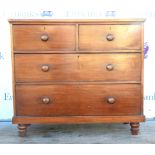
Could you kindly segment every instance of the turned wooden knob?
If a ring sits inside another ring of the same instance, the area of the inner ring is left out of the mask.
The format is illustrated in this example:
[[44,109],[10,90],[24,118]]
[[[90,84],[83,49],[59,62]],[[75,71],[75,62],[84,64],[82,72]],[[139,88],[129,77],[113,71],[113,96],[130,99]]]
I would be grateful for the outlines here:
[[43,96],[42,101],[44,104],[48,104],[50,102],[50,98],[46,97],[44,97]]
[[111,34],[107,34],[106,38],[109,42],[110,41],[114,40],[114,36]]
[[107,101],[109,104],[114,104],[116,100],[114,97],[109,97],[108,96]]
[[49,70],[49,66],[47,65],[42,65],[41,69],[43,72],[47,72]]
[[108,64],[107,63],[106,68],[108,71],[112,71],[114,68],[113,64]]
[[47,34],[43,34],[42,36],[41,34],[41,40],[44,41],[48,41],[49,37]]

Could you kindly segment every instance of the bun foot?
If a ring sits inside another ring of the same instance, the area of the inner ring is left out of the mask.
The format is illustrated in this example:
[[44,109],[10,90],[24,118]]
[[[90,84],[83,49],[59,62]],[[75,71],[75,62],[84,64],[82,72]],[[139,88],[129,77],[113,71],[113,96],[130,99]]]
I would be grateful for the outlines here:
[[141,125],[137,122],[135,123],[130,123],[131,129],[131,134],[134,135],[138,135],[139,131],[139,126]]
[[18,124],[18,132],[20,137],[25,137],[26,135],[26,133],[28,125],[26,124]]

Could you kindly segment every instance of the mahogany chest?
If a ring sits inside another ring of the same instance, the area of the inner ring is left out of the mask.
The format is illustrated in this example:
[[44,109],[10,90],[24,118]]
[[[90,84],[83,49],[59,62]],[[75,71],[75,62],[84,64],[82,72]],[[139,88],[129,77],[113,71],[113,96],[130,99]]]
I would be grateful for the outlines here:
[[28,124],[65,123],[130,123],[131,127],[131,133],[134,135],[138,134],[139,126],[139,122],[143,122],[145,118],[143,114],[143,33],[143,19],[116,19],[94,20],[9,20],[11,26],[12,44],[12,60],[13,82],[14,110],[13,123],[18,124],[19,136],[25,136]]

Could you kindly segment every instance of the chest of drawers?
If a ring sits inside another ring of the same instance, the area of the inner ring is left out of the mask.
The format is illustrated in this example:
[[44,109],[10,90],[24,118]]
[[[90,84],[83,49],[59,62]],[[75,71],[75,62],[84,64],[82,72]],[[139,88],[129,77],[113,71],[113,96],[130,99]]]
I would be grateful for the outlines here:
[[67,123],[121,123],[128,122],[131,126],[131,133],[134,135],[138,134],[139,126],[139,122],[143,122],[145,118],[143,114],[143,28],[143,19],[108,19],[104,20],[9,20],[11,26],[12,42],[12,58],[14,109],[13,123],[18,125],[19,132],[20,136],[25,136],[28,124]]

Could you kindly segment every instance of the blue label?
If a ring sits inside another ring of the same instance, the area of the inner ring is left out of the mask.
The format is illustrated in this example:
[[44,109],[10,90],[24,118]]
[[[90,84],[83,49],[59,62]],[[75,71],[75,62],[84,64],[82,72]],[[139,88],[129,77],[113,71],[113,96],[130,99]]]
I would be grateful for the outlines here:
[[155,93],[151,95],[146,95],[144,96],[144,100],[155,100]]
[[2,52],[0,52],[0,60],[4,60],[4,56]]
[[49,17],[53,16],[53,11],[43,11],[41,14],[41,16],[45,17],[46,16],[48,17],[51,16]]
[[113,17],[116,16],[116,11],[106,11],[105,16],[109,17]]
[[8,101],[13,100],[13,96],[9,93],[4,93],[4,100]]
[[146,59],[148,57],[149,47],[148,42],[145,42],[144,45],[144,58]]

